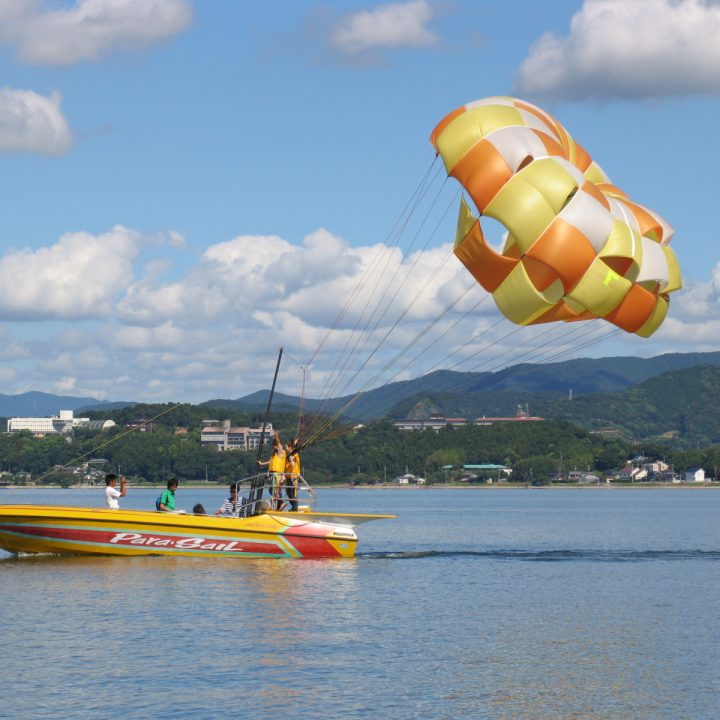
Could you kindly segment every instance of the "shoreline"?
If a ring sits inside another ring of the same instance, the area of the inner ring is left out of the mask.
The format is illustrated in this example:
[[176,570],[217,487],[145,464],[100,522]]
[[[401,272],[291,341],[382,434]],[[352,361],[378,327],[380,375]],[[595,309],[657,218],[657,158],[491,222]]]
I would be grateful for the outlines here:
[[481,484],[468,486],[438,483],[438,484],[418,486],[414,485],[359,485],[355,486],[343,485],[330,485],[312,486],[325,488],[332,487],[342,487],[371,490],[376,489],[422,490],[511,490],[516,489],[539,490],[553,490],[570,489],[574,490],[625,489],[707,489],[720,488],[720,482],[706,482],[704,483],[643,483],[625,484],[627,483],[593,485],[563,484],[561,483],[535,486],[522,483],[503,483]]
[[[562,489],[583,490],[616,489],[664,489],[683,490],[720,488],[720,482],[706,482],[702,483],[640,483],[578,484],[562,483],[543,485],[530,485],[523,483],[458,484],[442,483],[421,485],[373,484],[352,485],[345,483],[311,485],[315,489],[395,490],[410,491],[443,490],[476,490],[481,491],[526,489],[531,490],[558,490]],[[104,485],[69,487],[63,488],[58,485],[0,485],[0,492],[4,490],[45,490],[62,489],[70,491],[75,490],[104,490]],[[228,484],[212,484],[200,482],[181,483],[181,488],[196,489],[215,489],[225,491]],[[159,485],[148,484],[136,485],[128,484],[128,489],[160,490],[165,488],[165,484]]]

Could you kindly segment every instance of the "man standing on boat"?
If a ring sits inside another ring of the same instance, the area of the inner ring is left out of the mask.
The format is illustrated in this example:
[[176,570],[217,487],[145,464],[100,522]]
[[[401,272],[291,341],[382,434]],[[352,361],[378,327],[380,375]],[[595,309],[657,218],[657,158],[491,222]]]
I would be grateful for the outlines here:
[[298,493],[299,477],[301,473],[301,468],[299,452],[299,438],[294,438],[286,447],[285,482],[285,488],[286,494],[290,502],[290,511],[298,511]]
[[286,462],[285,451],[281,440],[276,430],[273,437],[273,452],[269,460],[257,463],[262,466],[268,466],[268,470],[273,499],[273,509],[280,510],[284,509],[284,503],[281,499],[282,488]]
[[119,498],[126,496],[126,480],[124,476],[121,476],[121,484],[119,492],[116,488],[116,475],[111,473],[106,476],[105,500],[106,504],[109,509],[119,509]]

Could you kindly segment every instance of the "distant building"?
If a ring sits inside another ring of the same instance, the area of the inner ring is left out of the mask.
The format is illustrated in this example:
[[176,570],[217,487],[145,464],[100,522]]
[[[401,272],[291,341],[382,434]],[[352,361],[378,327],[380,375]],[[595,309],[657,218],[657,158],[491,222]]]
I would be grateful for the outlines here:
[[648,463],[649,458],[641,455],[635,457],[628,461],[628,464],[615,475],[615,479],[621,482],[673,482],[673,473],[669,465],[662,460],[658,459]]
[[[201,432],[201,445],[214,445],[220,451],[240,450],[244,451],[258,449],[263,431],[262,428],[253,428],[241,426],[232,427],[229,420],[224,420],[221,426],[208,424],[204,420]],[[264,439],[266,443],[271,439],[274,431],[272,426],[269,422],[265,428]],[[216,423],[219,421],[210,421]]]
[[530,415],[527,409],[523,409],[520,406],[515,416],[509,417],[489,417],[483,416],[480,418],[476,418],[474,422],[475,425],[490,425],[498,423],[514,423],[537,422],[544,421],[544,418]]
[[641,481],[647,478],[648,474],[647,470],[644,470],[639,467],[631,465],[628,465],[620,470],[616,476],[615,479],[621,482],[630,482]]
[[657,460],[650,463],[645,463],[641,466],[649,473],[664,473],[669,470],[669,465],[661,460]]
[[441,467],[446,473],[453,470],[463,470],[463,476],[459,478],[460,482],[477,483],[484,483],[503,482],[507,480],[512,473],[512,469],[504,465],[485,463],[487,464],[480,464],[446,465]]
[[115,426],[115,422],[111,420],[91,420],[87,418],[75,418],[72,410],[61,410],[57,416],[41,418],[25,418],[15,417],[7,420],[7,433],[28,431],[35,435],[70,434],[74,428],[81,427],[97,431],[106,429]]
[[705,473],[704,468],[698,467],[689,469],[685,473],[685,482],[690,483],[705,483]]
[[601,435],[614,436],[621,435],[621,431],[617,428],[609,427],[593,430],[589,430],[587,434],[594,435]]
[[[468,425],[467,418],[458,418],[446,417],[441,414],[433,414],[429,417],[423,418],[404,418],[395,420],[394,425],[401,430],[421,430],[430,429],[436,431],[446,427],[460,427]],[[498,423],[533,422],[543,421],[544,418],[532,416],[528,414],[527,410],[519,409],[517,415],[510,417],[488,417],[484,416],[475,419],[472,423],[474,425],[490,425]]]
[[406,473],[403,475],[399,476],[394,479],[394,482],[400,485],[406,485],[413,484],[424,485],[426,482],[425,478],[417,477],[410,473]]
[[87,422],[81,422],[76,426],[92,431],[97,432],[108,429],[115,426],[117,424],[112,420],[107,419],[105,420],[87,420]]
[[468,421],[464,418],[448,418],[441,414],[433,414],[429,417],[421,418],[409,418],[399,419],[394,422],[394,425],[401,430],[421,430],[430,429],[436,431],[448,426],[466,426]]
[[592,473],[587,472],[582,474],[576,480],[577,484],[582,485],[586,485],[591,484],[595,485],[600,483],[600,479],[599,476]]
[[125,422],[124,427],[137,430],[139,432],[153,432],[154,424],[150,421],[146,419],[140,418],[136,418]]

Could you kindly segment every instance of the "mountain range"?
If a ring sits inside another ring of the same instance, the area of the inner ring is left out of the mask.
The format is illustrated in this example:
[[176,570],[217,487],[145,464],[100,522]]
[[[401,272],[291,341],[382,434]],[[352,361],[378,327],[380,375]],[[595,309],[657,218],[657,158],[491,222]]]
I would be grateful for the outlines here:
[[[440,370],[412,380],[392,383],[363,393],[357,397],[350,395],[326,400],[304,399],[305,412],[342,413],[348,420],[358,422],[381,417],[401,417],[433,411],[466,417],[515,413],[518,405],[534,404],[535,400],[549,396],[572,399],[587,395],[601,395],[621,392],[664,373],[703,366],[720,366],[720,352],[702,353],[671,353],[650,358],[616,357],[593,359],[576,359],[546,364],[519,364],[494,372],[465,373]],[[269,392],[265,389],[235,400],[217,399],[202,404],[212,407],[229,407],[239,410],[260,410],[267,405]],[[275,392],[273,408],[297,412],[300,399],[296,397]]]
[[[384,417],[410,417],[441,413],[448,417],[514,416],[519,406],[533,415],[570,420],[589,429],[620,433],[629,437],[666,437],[678,442],[720,442],[720,352],[702,353],[671,353],[650,358],[618,357],[568,360],[556,363],[515,365],[497,372],[463,373],[440,370],[412,380],[397,382],[354,396],[303,400],[306,414],[320,412],[328,414],[340,413],[348,422],[361,422]],[[135,404],[131,402],[105,403],[93,398],[55,395],[30,391],[20,395],[0,395],[0,417],[56,415],[60,409],[103,411]],[[201,403],[201,407],[230,409],[243,412],[264,412],[270,391],[264,390],[236,399],[216,399]],[[300,397],[275,393],[273,411],[297,413]]]
[[39,417],[56,416],[60,410],[77,410],[83,408],[92,408],[96,410],[96,406],[108,406],[101,401],[91,397],[82,397],[62,395],[57,395],[36,391],[32,391],[14,395],[8,395],[0,393],[0,417]]

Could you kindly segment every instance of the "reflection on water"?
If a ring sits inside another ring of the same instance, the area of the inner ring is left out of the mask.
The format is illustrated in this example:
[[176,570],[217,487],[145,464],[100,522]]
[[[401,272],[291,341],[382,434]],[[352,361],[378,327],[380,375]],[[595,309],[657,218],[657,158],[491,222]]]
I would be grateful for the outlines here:
[[[546,720],[551,718],[661,720],[717,718],[720,683],[720,623],[712,605],[720,590],[720,493],[594,493],[330,491],[321,507],[359,512],[398,512],[398,520],[360,526],[360,552],[356,560],[290,560],[148,557],[133,558],[11,557],[0,560],[0,613],[4,664],[0,679],[0,717],[17,718],[279,718],[469,718]],[[198,499],[209,507],[222,491],[209,491]]]

